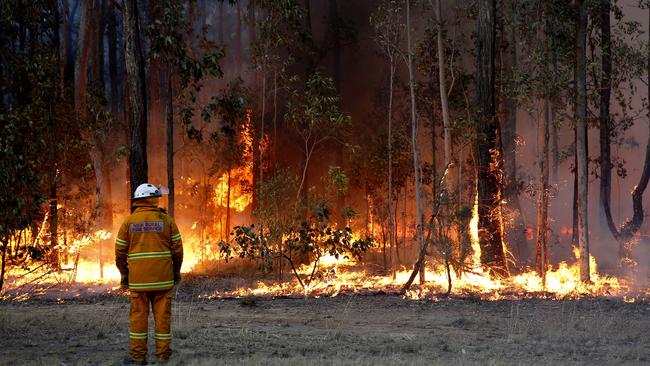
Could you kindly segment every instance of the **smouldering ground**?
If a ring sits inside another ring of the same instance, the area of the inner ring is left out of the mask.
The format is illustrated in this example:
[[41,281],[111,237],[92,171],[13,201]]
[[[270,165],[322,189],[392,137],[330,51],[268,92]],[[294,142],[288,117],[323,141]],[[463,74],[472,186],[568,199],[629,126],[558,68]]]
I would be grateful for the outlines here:
[[[173,327],[175,353],[171,365],[477,365],[532,364],[647,365],[650,361],[650,304],[605,300],[530,300],[489,302],[471,299],[451,299],[437,302],[406,300],[397,296],[381,295],[376,296],[342,295],[332,298],[231,299],[197,300],[180,292],[175,304]],[[81,298],[58,303],[54,300],[0,303],[0,365],[118,365],[128,346],[128,300],[126,296],[106,295]]]

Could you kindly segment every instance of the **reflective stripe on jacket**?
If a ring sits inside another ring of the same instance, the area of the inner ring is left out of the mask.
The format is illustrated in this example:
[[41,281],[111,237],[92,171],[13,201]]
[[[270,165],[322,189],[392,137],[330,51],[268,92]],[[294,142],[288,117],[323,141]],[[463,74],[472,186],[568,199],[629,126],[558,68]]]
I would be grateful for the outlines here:
[[173,219],[156,205],[157,199],[148,198],[140,200],[134,202],[135,211],[125,219],[117,235],[115,249],[117,266],[123,276],[128,275],[129,289],[139,291],[148,291],[169,289],[173,287],[175,279],[180,277],[183,254],[181,235]]

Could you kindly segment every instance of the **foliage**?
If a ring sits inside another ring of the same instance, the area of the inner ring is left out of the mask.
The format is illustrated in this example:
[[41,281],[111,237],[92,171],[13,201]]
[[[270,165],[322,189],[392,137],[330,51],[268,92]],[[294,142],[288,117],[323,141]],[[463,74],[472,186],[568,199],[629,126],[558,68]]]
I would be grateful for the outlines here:
[[[264,267],[271,270],[275,259],[280,258],[288,262],[296,278],[303,288],[309,286],[317,272],[319,260],[325,255],[329,255],[338,259],[340,257],[360,259],[362,254],[373,245],[373,238],[359,239],[354,239],[352,229],[348,227],[341,229],[336,228],[330,221],[330,211],[327,202],[321,202],[312,207],[312,214],[309,221],[303,221],[298,224],[291,225],[282,236],[281,245],[277,246],[270,245],[266,238],[259,235],[255,230],[254,225],[248,226],[235,226],[233,243],[222,242],[221,251],[226,258],[230,258],[233,253],[242,258],[253,260],[261,260]],[[313,267],[310,273],[304,277],[298,271],[297,260],[308,257],[313,259]]]
[[[355,239],[351,228],[347,227],[340,228],[332,222],[330,204],[324,197],[314,197],[313,202],[319,202],[311,206],[309,219],[305,220],[298,214],[300,210],[291,205],[286,205],[286,197],[290,197],[297,189],[297,178],[281,168],[274,176],[269,178],[262,183],[259,199],[264,212],[257,214],[265,219],[263,233],[255,225],[234,227],[232,240],[220,243],[222,255],[227,259],[236,256],[240,258],[258,261],[263,269],[271,270],[279,264],[277,260],[286,261],[300,284],[304,287],[309,286],[318,270],[319,259],[325,255],[340,257],[360,259],[362,254],[374,244],[373,238]],[[332,183],[327,190],[331,192],[342,188],[347,178],[343,176],[337,167],[331,167],[327,180]],[[308,274],[299,274],[299,263],[306,258],[313,260],[313,267]]]
[[[199,39],[199,52],[192,50],[190,45],[196,40],[187,38],[186,28],[191,25],[192,20],[187,17],[184,2],[176,0],[163,0],[154,4],[158,15],[148,27],[147,31],[151,44],[152,58],[159,58],[168,66],[170,74],[176,78],[179,90],[177,102],[181,121],[186,130],[189,137],[200,142],[203,138],[202,131],[192,125],[199,94],[203,87],[203,83],[207,77],[222,77],[223,73],[220,62],[225,55],[225,49],[209,41],[203,33]],[[202,117],[206,120],[206,115],[202,112]]]

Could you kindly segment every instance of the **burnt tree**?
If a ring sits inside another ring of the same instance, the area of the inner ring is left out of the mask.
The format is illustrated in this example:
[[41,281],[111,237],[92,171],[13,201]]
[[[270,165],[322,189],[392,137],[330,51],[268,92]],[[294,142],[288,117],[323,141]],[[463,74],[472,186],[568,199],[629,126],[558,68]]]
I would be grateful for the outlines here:
[[576,96],[575,109],[576,131],[577,188],[578,224],[578,243],[580,254],[580,276],[582,281],[589,282],[590,278],[589,252],[588,229],[588,197],[587,193],[588,181],[587,138],[587,104],[586,81],[587,68],[586,61],[587,8],[586,0],[576,0],[577,13],[576,24],[576,55],[575,74]]
[[476,149],[477,173],[478,213],[479,242],[481,250],[481,263],[492,270],[496,274],[503,276],[509,275],[503,244],[503,235],[501,205],[503,184],[502,179],[502,158],[499,123],[495,113],[495,78],[496,0],[480,0],[479,5],[479,12],[477,42],[476,97],[477,108],[478,138]]
[[140,22],[136,0],[124,0],[124,13],[125,62],[129,107],[130,140],[129,138],[130,153],[129,157],[131,192],[141,184],[147,182],[148,178],[147,149],[147,106],[145,82],[145,68],[142,50],[142,42],[140,38]]

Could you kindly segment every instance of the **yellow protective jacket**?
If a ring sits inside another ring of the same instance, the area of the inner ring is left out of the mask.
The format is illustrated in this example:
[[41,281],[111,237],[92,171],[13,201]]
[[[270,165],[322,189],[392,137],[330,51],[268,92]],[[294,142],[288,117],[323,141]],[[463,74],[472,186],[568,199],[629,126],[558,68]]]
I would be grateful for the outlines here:
[[155,291],[173,288],[175,280],[180,281],[180,273],[183,257],[183,253],[181,236],[177,226],[171,216],[167,215],[163,209],[156,207],[157,199],[148,198],[134,202],[135,211],[125,219],[117,235],[115,248],[116,264],[123,278],[128,277],[128,283],[129,289],[137,291]]

